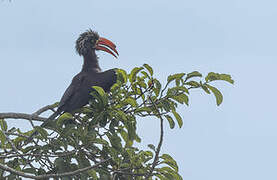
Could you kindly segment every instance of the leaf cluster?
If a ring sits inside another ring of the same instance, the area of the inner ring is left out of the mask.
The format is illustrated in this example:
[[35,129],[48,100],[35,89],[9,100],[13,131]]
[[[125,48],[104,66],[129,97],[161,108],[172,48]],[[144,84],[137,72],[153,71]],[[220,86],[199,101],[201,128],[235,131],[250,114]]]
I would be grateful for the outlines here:
[[[168,76],[167,81],[164,86],[159,80],[154,77],[154,73],[151,66],[145,64],[141,67],[136,67],[129,73],[122,69],[117,69],[117,83],[113,85],[109,93],[104,92],[102,88],[96,86],[92,87],[91,95],[92,99],[88,105],[78,110],[73,114],[65,113],[59,117],[57,121],[53,122],[46,128],[36,127],[32,130],[27,132],[21,132],[19,128],[12,128],[8,130],[7,122],[3,119],[0,120],[1,129],[0,134],[1,147],[0,162],[20,172],[32,174],[37,176],[47,174],[56,174],[74,171],[91,166],[104,160],[108,160],[95,168],[70,176],[61,177],[61,179],[127,179],[125,180],[134,179],[182,179],[178,172],[178,166],[176,161],[168,154],[164,154],[160,155],[159,149],[151,143],[146,150],[139,149],[135,146],[135,142],[140,143],[141,139],[137,132],[137,121],[144,118],[155,117],[162,120],[166,118],[171,129],[175,128],[175,123],[181,128],[183,124],[183,120],[177,109],[178,105],[189,105],[189,94],[192,89],[200,89],[209,94],[214,94],[218,106],[222,103],[223,97],[220,91],[215,87],[210,84],[214,81],[222,80],[233,84],[233,81],[229,75],[224,74],[210,73],[201,81],[202,74],[196,71],[187,74],[183,73],[179,73]],[[20,179],[20,176],[12,173],[6,173],[0,169],[0,177],[10,179]],[[36,130],[40,133],[32,142],[26,145],[24,143],[27,137]]]

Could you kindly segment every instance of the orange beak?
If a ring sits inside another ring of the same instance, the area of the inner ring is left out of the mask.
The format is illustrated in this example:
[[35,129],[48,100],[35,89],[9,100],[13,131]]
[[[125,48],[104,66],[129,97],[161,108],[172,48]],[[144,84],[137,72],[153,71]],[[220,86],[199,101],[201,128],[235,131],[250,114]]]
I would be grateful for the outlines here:
[[104,51],[112,55],[113,55],[116,59],[118,55],[119,57],[119,55],[116,49],[116,45],[109,40],[105,38],[100,37],[97,42],[95,46],[95,49]]

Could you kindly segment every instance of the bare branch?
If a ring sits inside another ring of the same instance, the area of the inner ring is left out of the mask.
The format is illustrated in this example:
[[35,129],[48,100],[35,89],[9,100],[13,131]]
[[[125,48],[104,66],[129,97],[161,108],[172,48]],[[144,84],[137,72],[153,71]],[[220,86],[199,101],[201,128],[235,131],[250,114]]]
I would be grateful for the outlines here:
[[44,122],[47,118],[41,117],[39,115],[48,110],[50,110],[54,109],[57,105],[57,103],[53,103],[55,104],[45,106],[41,108],[32,114],[20,113],[15,113],[11,112],[5,113],[0,113],[0,119],[21,119],[32,120]]
[[[44,112],[48,110],[54,108],[52,107],[56,105],[54,104],[52,105],[48,105],[41,108],[34,113],[32,114],[32,118],[34,116],[38,116]],[[29,119],[29,121],[32,127],[34,128],[35,127],[33,121],[32,120],[34,119]]]
[[22,134],[12,132],[4,131],[3,131],[5,134],[10,135],[21,137],[28,138],[29,136]]
[[33,115],[38,116],[48,110],[51,110],[57,106],[57,103],[53,103],[55,104],[45,106],[41,108],[34,113],[33,114]]
[[27,174],[4,165],[5,164],[0,163],[0,169],[2,169],[16,175],[28,178],[35,179],[40,179],[55,178],[69,176],[73,176],[89,170],[97,167],[103,164],[111,159],[112,158],[108,158],[108,159],[101,161],[98,163],[92,166],[90,166],[80,169],[70,172],[63,173],[57,174],[49,174],[36,176]]
[[23,119],[28,120],[32,119],[32,120],[44,122],[44,121],[48,119],[46,118],[41,117],[39,116],[35,116],[31,114],[21,113],[15,113],[11,112],[9,113],[0,113],[0,119]]
[[147,179],[152,176],[152,174],[156,166],[158,165],[159,155],[161,148],[162,145],[164,132],[163,127],[163,121],[164,121],[161,114],[160,113],[158,108],[150,96],[149,98],[151,102],[154,106],[158,114],[158,116],[160,120],[160,138],[159,143],[155,152],[155,155],[153,163],[149,173],[148,174],[145,178],[146,179]]

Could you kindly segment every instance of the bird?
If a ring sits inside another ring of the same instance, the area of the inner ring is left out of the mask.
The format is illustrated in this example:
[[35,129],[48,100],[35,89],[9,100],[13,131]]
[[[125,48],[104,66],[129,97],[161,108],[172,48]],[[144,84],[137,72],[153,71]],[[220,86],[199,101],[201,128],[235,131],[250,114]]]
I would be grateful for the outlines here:
[[[98,33],[90,29],[81,34],[76,41],[75,49],[78,54],[83,57],[83,65],[81,71],[73,78],[71,83],[66,90],[63,95],[58,106],[57,110],[45,121],[41,125],[41,127],[46,127],[49,122],[54,119],[61,114],[66,112],[68,113],[72,113],[76,110],[86,105],[92,97],[90,94],[92,90],[92,86],[100,86],[105,92],[109,92],[112,85],[116,83],[117,76],[115,69],[111,69],[106,71],[102,71],[99,65],[98,58],[95,51],[104,51],[112,55],[116,58],[118,58],[119,54],[114,43],[104,37],[100,37]],[[35,131],[28,138],[27,142],[31,141],[33,137],[39,132]]]

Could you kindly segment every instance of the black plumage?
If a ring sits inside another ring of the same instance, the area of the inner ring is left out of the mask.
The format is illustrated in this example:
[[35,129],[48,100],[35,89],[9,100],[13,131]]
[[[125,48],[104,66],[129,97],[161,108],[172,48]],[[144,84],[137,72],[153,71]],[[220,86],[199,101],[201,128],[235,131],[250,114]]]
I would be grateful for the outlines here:
[[57,110],[58,113],[64,112],[68,112],[72,113],[75,110],[82,107],[87,104],[91,96],[89,93],[91,92],[92,88],[92,86],[98,86],[102,87],[107,93],[109,91],[111,86],[116,82],[116,73],[113,69],[102,72],[101,71],[98,65],[98,63],[96,59],[96,55],[94,53],[94,57],[88,56],[84,56],[84,60],[85,62],[83,66],[82,71],[75,76],[72,81],[70,85],[67,89],[62,97]]
[[[107,93],[111,87],[116,81],[116,73],[114,69],[112,69],[102,72],[98,62],[98,58],[96,54],[96,50],[100,50],[105,51],[117,57],[112,51],[113,51],[118,55],[115,45],[110,41],[106,39],[101,37],[95,32],[91,30],[88,30],[80,35],[76,42],[76,50],[79,55],[83,57],[84,61],[83,66],[81,72],[76,75],[69,86],[66,90],[61,99],[58,107],[56,112],[51,115],[41,126],[43,127],[47,126],[48,122],[55,119],[59,115],[62,113],[67,112],[71,113],[87,104],[92,96],[89,94],[92,90],[92,86],[99,86],[103,88]],[[29,141],[37,133],[37,131],[30,136]]]

